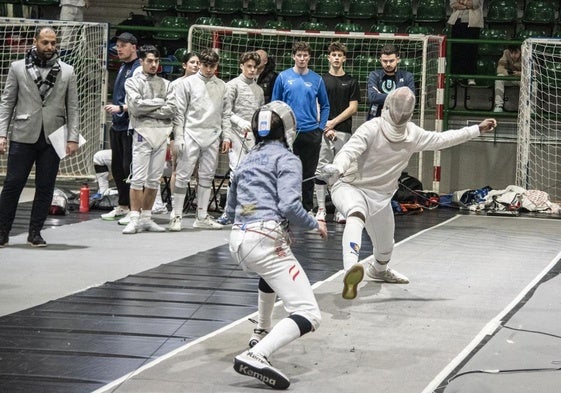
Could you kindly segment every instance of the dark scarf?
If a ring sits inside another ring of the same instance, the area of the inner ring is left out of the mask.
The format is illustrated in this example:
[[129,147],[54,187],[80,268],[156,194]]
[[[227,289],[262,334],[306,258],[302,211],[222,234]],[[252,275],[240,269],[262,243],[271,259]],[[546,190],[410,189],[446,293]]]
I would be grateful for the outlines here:
[[[42,60],[38,55],[36,47],[32,47],[27,53],[25,57],[25,62],[26,68],[31,77],[38,88],[43,102],[49,96],[56,81],[59,72],[61,68],[59,63],[57,54],[55,53],[51,59],[47,60]],[[50,71],[44,81],[39,70],[38,68],[50,68]]]

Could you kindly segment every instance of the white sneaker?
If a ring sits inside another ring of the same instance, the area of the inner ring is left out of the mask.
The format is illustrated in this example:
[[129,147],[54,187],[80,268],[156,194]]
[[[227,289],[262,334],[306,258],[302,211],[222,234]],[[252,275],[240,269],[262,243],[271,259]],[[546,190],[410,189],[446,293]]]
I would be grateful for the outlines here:
[[221,225],[231,225],[232,223],[229,219],[225,211],[224,213],[215,221]]
[[167,207],[165,205],[161,204],[162,205],[153,206],[152,211],[151,209],[152,214],[164,214],[168,213]]
[[286,389],[290,386],[290,379],[279,370],[273,367],[265,357],[248,351],[246,351],[234,358],[234,370],[240,374],[247,376],[253,377],[264,383],[272,388],[281,390]]
[[474,86],[476,85],[476,81],[473,79],[468,79],[468,85],[470,86]]
[[318,210],[315,216],[316,220],[325,221],[326,217],[326,210],[323,208],[318,208]]
[[102,214],[101,217],[104,220],[113,221],[118,219],[127,215],[130,211],[128,208],[123,208],[119,206],[117,206],[111,211],[107,213]]
[[182,216],[173,216],[170,220],[168,230],[174,232],[178,232],[182,230]]
[[341,224],[345,224],[346,223],[346,219],[344,215],[342,213],[338,212],[336,212],[336,214],[334,216],[334,222]]
[[257,328],[253,330],[253,334],[251,336],[248,344],[251,349],[253,347],[262,340],[269,332],[267,329],[261,329]]
[[496,107],[495,105],[493,112],[498,113],[504,112],[503,111],[503,107],[499,105],[497,105]]
[[375,269],[373,264],[369,264],[366,272],[367,276],[375,280],[379,281],[383,281],[388,283],[405,284],[410,282],[408,278],[402,274],[388,267],[385,271],[380,272]]
[[193,224],[193,228],[219,230],[223,228],[224,226],[218,223],[214,218],[209,215],[208,215],[203,219],[196,218],[196,219]]
[[118,220],[118,225],[128,225],[131,219],[130,214],[130,212],[123,217]]
[[140,222],[140,228],[142,231],[155,232],[165,232],[165,228],[164,228],[156,223],[151,219],[141,219]]
[[130,221],[123,230],[122,233],[125,234],[135,234],[141,231],[138,218],[135,218],[130,220]]
[[352,266],[346,273],[343,280],[344,286],[342,293],[342,297],[349,300],[356,298],[358,290],[358,286],[362,280],[364,276],[364,268],[362,264],[357,263]]

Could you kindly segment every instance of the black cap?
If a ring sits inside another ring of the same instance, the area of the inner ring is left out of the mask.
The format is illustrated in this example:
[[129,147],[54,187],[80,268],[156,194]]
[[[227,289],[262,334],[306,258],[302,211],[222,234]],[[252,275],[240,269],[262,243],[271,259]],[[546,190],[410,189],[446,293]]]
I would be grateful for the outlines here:
[[136,45],[137,45],[138,42],[136,37],[130,33],[126,32],[124,32],[117,36],[116,39],[117,41],[121,41],[126,43],[130,43]]

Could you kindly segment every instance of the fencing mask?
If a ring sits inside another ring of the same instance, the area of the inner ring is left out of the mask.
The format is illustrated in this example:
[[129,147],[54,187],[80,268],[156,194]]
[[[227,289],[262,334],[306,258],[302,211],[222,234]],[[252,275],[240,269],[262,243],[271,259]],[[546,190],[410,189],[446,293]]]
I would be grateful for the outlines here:
[[412,117],[415,105],[415,94],[407,87],[401,87],[390,92],[386,98],[382,111],[381,116],[384,121],[381,122],[382,130],[387,139],[393,142],[399,142],[404,140],[407,136],[407,123]]

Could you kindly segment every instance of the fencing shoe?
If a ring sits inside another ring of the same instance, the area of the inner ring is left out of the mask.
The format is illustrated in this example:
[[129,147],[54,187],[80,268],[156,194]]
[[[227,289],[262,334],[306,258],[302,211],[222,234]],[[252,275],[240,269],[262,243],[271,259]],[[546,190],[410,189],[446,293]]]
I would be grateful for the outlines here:
[[410,282],[408,278],[402,274],[388,267],[385,271],[378,271],[374,268],[373,264],[369,264],[366,272],[367,276],[375,280],[379,281],[383,281],[388,283],[405,284]]
[[176,232],[178,232],[182,230],[182,216],[172,216],[169,223],[169,231]]
[[326,219],[326,214],[327,214],[325,209],[323,208],[318,208],[318,210],[315,216],[316,220],[321,221],[325,221]]
[[128,225],[131,219],[130,212],[123,217],[118,220],[118,225]]
[[193,224],[193,228],[219,230],[223,228],[224,226],[218,223],[214,218],[209,215],[208,215],[203,219],[196,218],[196,219]]
[[101,217],[104,220],[112,221],[117,220],[125,216],[129,213],[129,209],[127,208],[122,208],[121,206],[117,206],[111,211],[107,213],[102,214]]
[[215,221],[221,225],[228,225],[232,224],[232,223],[225,212]]
[[248,344],[251,349],[253,347],[262,340],[269,332],[267,329],[259,329],[257,328],[253,330],[253,334],[251,336]]
[[140,228],[142,231],[153,232],[165,232],[165,228],[159,225],[151,219],[141,219],[140,222]]
[[136,234],[136,233],[141,231],[141,229],[139,223],[139,218],[137,217],[133,217],[125,227],[122,232],[124,234]]
[[279,370],[273,367],[265,357],[248,351],[246,351],[234,358],[234,370],[240,374],[255,378],[272,388],[280,390],[287,389],[290,385],[290,379]]
[[362,280],[364,276],[364,269],[362,265],[357,263],[352,266],[346,273],[343,280],[344,286],[342,293],[342,298],[350,300],[356,298],[358,290],[358,286]]

